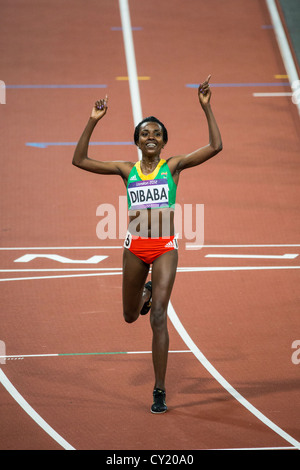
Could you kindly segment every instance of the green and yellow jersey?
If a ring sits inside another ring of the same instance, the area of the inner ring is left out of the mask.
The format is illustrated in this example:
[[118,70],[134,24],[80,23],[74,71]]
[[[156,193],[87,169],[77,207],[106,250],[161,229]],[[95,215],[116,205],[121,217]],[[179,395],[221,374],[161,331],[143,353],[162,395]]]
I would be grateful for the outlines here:
[[161,159],[155,169],[151,174],[145,175],[141,172],[140,161],[135,164],[130,173],[128,178],[127,189],[128,209],[135,210],[139,209],[171,208],[175,208],[176,194],[177,186],[176,186],[169,168],[165,160]]

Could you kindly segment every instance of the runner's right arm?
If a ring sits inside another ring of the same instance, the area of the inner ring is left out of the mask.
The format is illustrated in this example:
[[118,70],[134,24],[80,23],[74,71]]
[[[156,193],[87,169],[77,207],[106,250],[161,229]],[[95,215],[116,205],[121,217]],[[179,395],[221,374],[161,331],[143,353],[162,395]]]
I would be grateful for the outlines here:
[[119,161],[100,161],[92,159],[88,157],[88,149],[91,136],[98,122],[107,112],[107,104],[108,96],[104,100],[100,100],[96,102],[92,110],[92,112],[87,124],[78,142],[74,152],[72,163],[73,165],[85,170],[88,171],[101,174],[111,174],[120,175],[123,179],[127,179],[131,169],[131,166],[129,162]]

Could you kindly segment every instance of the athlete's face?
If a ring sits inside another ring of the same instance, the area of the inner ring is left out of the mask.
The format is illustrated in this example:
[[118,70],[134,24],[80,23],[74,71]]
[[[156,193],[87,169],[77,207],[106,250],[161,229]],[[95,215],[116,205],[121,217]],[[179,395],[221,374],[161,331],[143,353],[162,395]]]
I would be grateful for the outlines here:
[[162,128],[158,123],[154,122],[147,122],[140,126],[138,146],[144,154],[152,155],[154,156],[159,154],[161,150],[164,146],[163,136],[163,132]]

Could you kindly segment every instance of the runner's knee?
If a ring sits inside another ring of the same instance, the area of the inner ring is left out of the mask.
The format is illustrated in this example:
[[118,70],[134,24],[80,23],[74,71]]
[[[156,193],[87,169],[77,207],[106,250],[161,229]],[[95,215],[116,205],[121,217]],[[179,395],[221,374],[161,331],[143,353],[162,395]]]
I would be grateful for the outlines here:
[[139,312],[135,312],[131,310],[123,309],[123,316],[126,323],[132,323],[137,320],[137,319],[139,316]]
[[150,322],[151,320],[151,325],[152,329],[158,329],[165,328],[167,315],[166,308],[163,303],[155,303],[157,304],[152,304]]

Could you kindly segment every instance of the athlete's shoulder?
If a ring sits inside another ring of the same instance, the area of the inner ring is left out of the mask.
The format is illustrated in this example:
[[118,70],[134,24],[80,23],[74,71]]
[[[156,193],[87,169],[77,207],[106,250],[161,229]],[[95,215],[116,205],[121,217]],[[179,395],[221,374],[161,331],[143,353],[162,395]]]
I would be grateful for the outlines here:
[[134,162],[126,161],[117,161],[119,162],[115,162],[118,166],[120,174],[124,180],[127,180],[135,164]]
[[172,175],[174,175],[178,170],[178,166],[184,155],[176,155],[178,156],[173,156],[168,158],[166,161],[167,164]]

